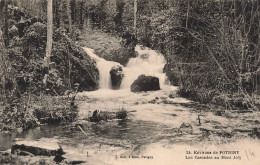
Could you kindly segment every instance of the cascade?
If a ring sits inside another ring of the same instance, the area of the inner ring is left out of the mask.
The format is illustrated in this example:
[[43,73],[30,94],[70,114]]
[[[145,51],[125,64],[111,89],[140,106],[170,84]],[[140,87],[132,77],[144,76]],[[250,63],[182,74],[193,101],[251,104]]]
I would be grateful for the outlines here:
[[137,57],[133,58],[130,59],[128,63],[124,69],[124,72],[125,76],[121,85],[121,88],[126,89],[130,89],[131,84],[137,79],[139,75],[144,74],[147,76],[154,76],[159,78],[161,88],[163,87],[165,83],[166,77],[165,73],[163,73],[163,69],[166,63],[166,62],[162,54],[158,53],[155,51],[148,48],[137,45],[135,49],[137,53]]
[[111,61],[106,61],[105,59],[101,58],[95,54],[94,55],[94,50],[89,48],[83,47],[85,48],[83,48],[86,53],[96,61],[98,70],[99,72],[99,88],[102,89],[110,89],[111,87],[111,82],[110,73],[109,73],[112,67],[116,65],[120,65],[119,63]]
[[[137,79],[139,75],[144,74],[147,76],[154,76],[159,78],[161,88],[165,85],[166,76],[163,72],[164,65],[166,64],[165,60],[162,54],[148,48],[137,45],[135,49],[137,53],[137,57],[133,58],[131,58],[126,66],[127,67],[123,67],[124,78],[123,78],[120,89],[127,89],[129,90],[132,83]],[[98,70],[99,70],[100,79],[99,81],[100,89],[111,89],[111,82],[110,73],[109,73],[112,67],[116,65],[120,65],[119,63],[112,61],[106,61],[105,59],[98,57],[95,53],[94,55],[94,50],[89,48],[84,47],[85,52],[91,57],[96,60]]]

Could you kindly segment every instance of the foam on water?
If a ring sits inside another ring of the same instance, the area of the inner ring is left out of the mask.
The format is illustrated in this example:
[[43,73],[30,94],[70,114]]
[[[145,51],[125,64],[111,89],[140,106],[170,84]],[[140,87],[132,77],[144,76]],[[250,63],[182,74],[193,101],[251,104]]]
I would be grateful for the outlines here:
[[164,65],[166,64],[165,60],[162,54],[158,53],[155,51],[145,47],[143,49],[141,46],[137,45],[135,49],[135,52],[136,50],[138,56],[135,58],[131,58],[128,63],[124,69],[125,76],[122,83],[122,88],[125,89],[129,89],[132,83],[137,79],[139,75],[143,74],[147,76],[154,76],[159,78],[161,88],[163,88],[165,83],[166,76],[163,72]]
[[[160,87],[163,88],[165,84],[166,76],[164,72],[163,74],[163,69],[166,63],[164,58],[162,54],[158,53],[155,51],[148,48],[137,45],[135,49],[137,53],[137,57],[133,58],[131,58],[125,68],[121,65],[123,67],[124,77],[122,81],[121,88],[119,89],[125,89],[130,90],[130,87],[133,82],[138,78],[138,76],[143,74],[147,76],[154,76],[159,78],[160,83]],[[107,61],[104,59],[99,57],[95,54],[93,49],[88,48],[84,47],[86,48],[83,48],[88,55],[94,59],[97,63],[97,67],[99,71],[100,78],[99,83],[99,88],[102,89],[111,89],[111,82],[110,73],[109,73],[112,67],[116,65],[120,65],[119,63],[112,61]]]

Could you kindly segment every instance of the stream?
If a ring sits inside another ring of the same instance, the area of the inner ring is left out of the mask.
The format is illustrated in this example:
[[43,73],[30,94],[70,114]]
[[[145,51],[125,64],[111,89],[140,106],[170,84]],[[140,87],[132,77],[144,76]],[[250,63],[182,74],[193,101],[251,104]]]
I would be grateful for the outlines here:
[[[119,90],[112,90],[110,76],[109,72],[112,67],[119,64],[115,62],[107,61],[95,55],[93,50],[86,48],[83,49],[93,58],[97,61],[97,65],[100,75],[100,89],[96,91],[78,93],[76,99],[79,110],[79,116],[76,122],[64,125],[44,125],[28,131],[24,133],[19,133],[13,134],[4,132],[0,133],[0,150],[3,151],[10,149],[12,145],[17,141],[37,142],[44,146],[60,145],[66,153],[61,164],[153,164],[181,164],[185,163],[194,165],[199,164],[226,164],[230,163],[239,164],[259,164],[260,160],[260,146],[259,135],[255,134],[253,130],[260,127],[260,112],[244,113],[237,111],[221,111],[221,115],[210,110],[206,105],[202,105],[180,97],[177,94],[178,87],[167,84],[167,78],[163,71],[165,63],[164,59],[162,55],[150,49],[137,46],[136,51],[139,55],[135,58],[132,58],[123,70],[125,75]],[[159,77],[161,90],[137,93],[130,92],[130,86],[137,77],[142,74]],[[111,120],[104,122],[96,123],[85,121],[95,110],[111,112],[116,112],[121,109],[125,109],[128,113],[128,120]],[[210,159],[199,159],[198,156],[205,156],[201,154],[196,155],[195,151],[208,151],[213,153],[208,156],[220,156],[218,160],[213,161]],[[54,157],[31,157],[25,156],[24,159],[28,159],[28,162],[37,162],[41,159],[48,159],[48,164],[56,164],[52,159]],[[238,155],[223,155],[226,156],[232,156],[230,159],[221,158],[220,151],[239,151]],[[76,126],[80,124],[85,134]],[[214,150],[217,154],[213,155]],[[234,156],[238,156],[235,160]]]

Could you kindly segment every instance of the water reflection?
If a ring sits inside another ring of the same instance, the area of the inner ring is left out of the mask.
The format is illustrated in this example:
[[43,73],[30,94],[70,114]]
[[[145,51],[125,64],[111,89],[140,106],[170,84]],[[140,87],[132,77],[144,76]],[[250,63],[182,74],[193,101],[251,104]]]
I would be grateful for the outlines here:
[[81,125],[87,136],[82,133],[80,129],[76,126],[72,124],[56,125],[44,125],[27,131],[20,134],[8,133],[0,133],[0,150],[5,150],[10,149],[16,138],[19,138],[19,140],[38,140],[42,138],[53,138],[58,139],[65,145],[76,146],[80,143],[87,143],[91,144],[109,141],[113,143],[114,140],[115,144],[117,141],[126,140],[132,144],[146,144],[155,140],[156,140],[156,135],[160,134],[166,126],[157,124],[150,122],[141,121],[123,120],[116,121],[112,121],[99,123],[89,123]]

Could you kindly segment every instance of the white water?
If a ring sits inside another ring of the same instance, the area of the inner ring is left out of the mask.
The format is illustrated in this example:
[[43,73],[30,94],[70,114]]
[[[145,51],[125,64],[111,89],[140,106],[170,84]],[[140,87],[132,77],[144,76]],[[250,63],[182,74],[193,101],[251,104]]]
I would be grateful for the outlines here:
[[84,51],[91,57],[96,60],[97,66],[99,73],[99,88],[102,89],[111,89],[111,82],[110,73],[109,73],[112,67],[116,65],[120,65],[119,63],[111,61],[106,61],[105,59],[98,57],[95,53],[94,55],[94,50],[89,48],[83,47]]
[[[137,79],[139,75],[143,74],[147,76],[154,76],[159,78],[160,83],[160,87],[163,88],[165,84],[166,76],[163,72],[163,68],[166,62],[162,54],[160,54],[155,51],[148,48],[142,48],[141,46],[137,45],[135,49],[137,53],[137,57],[133,58],[131,58],[126,66],[126,67],[121,66],[123,67],[123,72],[125,76],[124,77],[122,81],[121,88],[119,89],[124,89],[129,90],[132,83]],[[88,48],[83,48],[89,56],[90,56],[96,60],[97,64],[97,69],[98,67],[100,77],[99,84],[100,89],[111,89],[111,82],[110,73],[109,73],[112,67],[116,65],[120,65],[119,63],[111,61],[107,61],[97,56],[92,49]]]
[[136,50],[138,56],[135,58],[131,58],[128,63],[126,67],[124,69],[125,76],[122,83],[121,88],[125,89],[129,89],[132,83],[137,79],[139,75],[144,74],[147,76],[154,76],[159,78],[161,88],[164,86],[165,82],[166,76],[163,72],[164,65],[166,64],[165,60],[162,54],[160,54],[155,51],[148,48],[142,48],[141,46],[137,45],[135,49],[135,52]]

